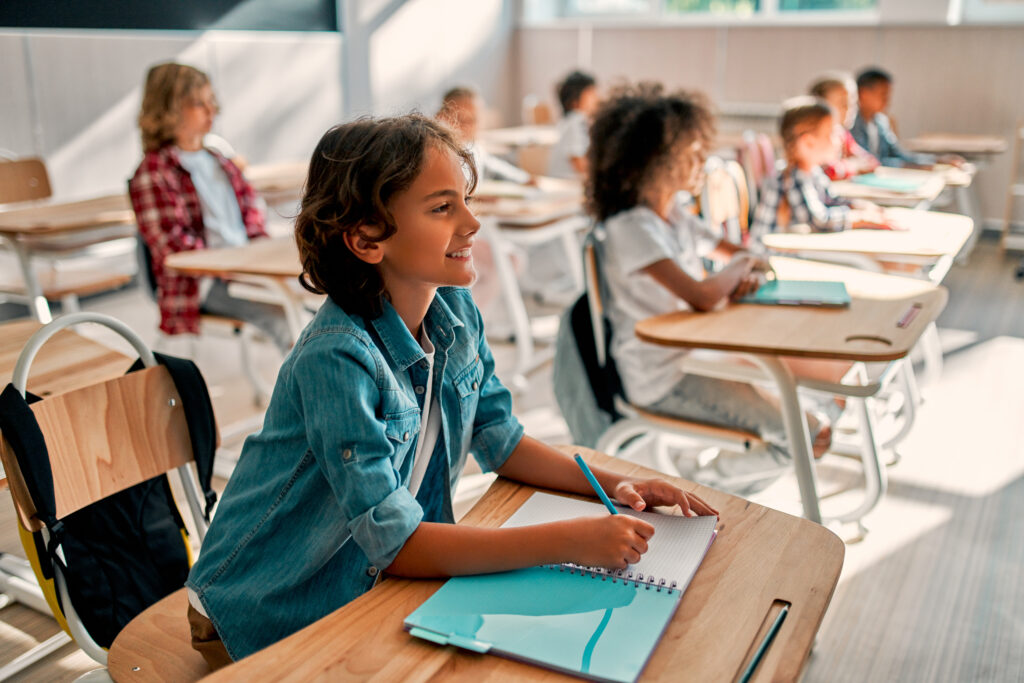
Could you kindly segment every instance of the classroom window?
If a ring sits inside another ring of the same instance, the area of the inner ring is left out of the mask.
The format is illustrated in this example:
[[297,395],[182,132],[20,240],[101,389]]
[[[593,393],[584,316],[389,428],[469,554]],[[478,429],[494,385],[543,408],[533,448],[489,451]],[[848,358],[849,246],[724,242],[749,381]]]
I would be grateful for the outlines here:
[[650,13],[653,9],[652,0],[569,0],[566,4],[565,15],[582,15],[637,14]]
[[817,11],[840,10],[868,10],[877,8],[877,0],[778,0],[778,11]]
[[760,0],[664,0],[664,12],[676,14],[702,12],[716,14],[730,14],[740,16],[750,16],[759,10]]

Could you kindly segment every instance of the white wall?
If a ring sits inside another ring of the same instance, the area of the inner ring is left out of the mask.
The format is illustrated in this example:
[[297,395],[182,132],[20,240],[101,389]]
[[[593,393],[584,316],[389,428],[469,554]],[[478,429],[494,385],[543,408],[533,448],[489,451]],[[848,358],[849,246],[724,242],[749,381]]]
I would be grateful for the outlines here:
[[[579,59],[579,44],[587,41],[586,31],[571,27],[523,27],[517,31],[515,49],[518,77],[513,83],[516,100],[531,92],[555,104],[552,85],[562,74],[579,65],[594,71],[604,86],[623,79],[662,81],[669,86],[703,89],[723,107],[736,103],[776,104],[786,97],[803,93],[816,74],[833,68],[851,71],[876,63],[891,71],[896,79],[892,111],[905,138],[927,131],[996,134],[1011,138],[1015,122],[1024,116],[1024,26],[966,27],[888,25],[853,27],[736,26],[678,27],[592,27],[590,59]],[[986,218],[1001,218],[1010,170],[1009,153],[996,158],[977,180]]]
[[306,158],[325,129],[342,119],[341,67],[342,39],[337,33],[76,31],[9,31],[0,33],[0,82],[5,83],[5,97],[0,99],[0,147],[20,156],[35,155],[45,158],[56,196],[74,197],[123,189],[142,156],[136,123],[145,71],[154,63],[176,59],[208,72],[223,109],[214,129],[253,163]]

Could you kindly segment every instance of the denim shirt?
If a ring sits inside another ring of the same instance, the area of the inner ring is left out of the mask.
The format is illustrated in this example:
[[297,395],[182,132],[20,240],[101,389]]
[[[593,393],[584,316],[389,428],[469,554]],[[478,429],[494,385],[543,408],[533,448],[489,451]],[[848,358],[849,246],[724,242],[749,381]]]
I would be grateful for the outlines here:
[[[389,303],[380,317],[370,320],[348,314],[329,298],[306,328],[280,370],[262,429],[248,438],[186,585],[195,591],[233,659],[239,659],[269,645],[341,607],[372,587],[379,571],[389,566],[423,518],[423,509],[407,488],[418,434],[426,373],[425,353]],[[451,492],[470,450],[485,472],[501,467],[522,437],[523,429],[511,412],[511,396],[495,375],[479,312],[466,289],[440,288],[423,321],[435,349],[433,393],[441,406],[441,431],[433,455],[444,459],[444,474],[432,477],[432,496],[442,497],[441,518],[453,523]]]
[[901,167],[907,164],[930,165],[936,163],[936,156],[928,154],[911,152],[902,147],[891,127],[888,117],[882,113],[877,113],[874,117],[872,123],[877,127],[877,144],[873,146],[868,123],[858,111],[850,131],[856,142],[862,147],[876,157],[883,166]]

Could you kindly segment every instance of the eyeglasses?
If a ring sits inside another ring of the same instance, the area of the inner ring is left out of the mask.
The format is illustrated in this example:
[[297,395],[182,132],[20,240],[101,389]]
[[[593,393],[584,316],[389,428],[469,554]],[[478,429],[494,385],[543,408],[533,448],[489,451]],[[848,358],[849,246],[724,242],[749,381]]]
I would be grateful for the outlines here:
[[185,104],[186,107],[199,108],[205,108],[217,114],[220,110],[219,103],[214,96],[208,99],[194,97],[186,99]]

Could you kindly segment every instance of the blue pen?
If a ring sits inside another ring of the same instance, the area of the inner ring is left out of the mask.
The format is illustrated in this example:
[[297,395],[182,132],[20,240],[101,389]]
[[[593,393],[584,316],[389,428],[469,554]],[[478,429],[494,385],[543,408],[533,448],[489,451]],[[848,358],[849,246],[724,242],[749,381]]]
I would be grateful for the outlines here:
[[612,502],[602,488],[587,464],[579,453],[575,453],[574,459],[582,471],[585,477],[594,490],[597,495],[608,509],[611,514],[619,514]]

